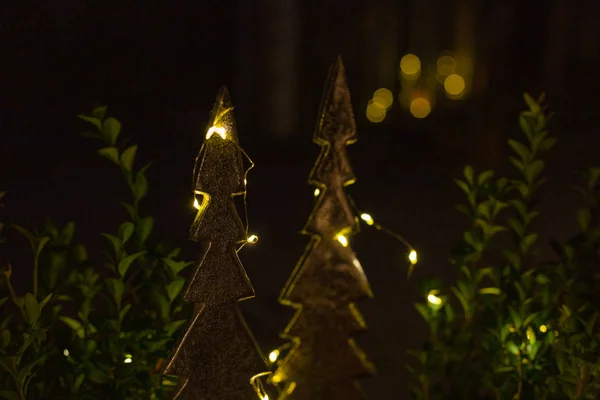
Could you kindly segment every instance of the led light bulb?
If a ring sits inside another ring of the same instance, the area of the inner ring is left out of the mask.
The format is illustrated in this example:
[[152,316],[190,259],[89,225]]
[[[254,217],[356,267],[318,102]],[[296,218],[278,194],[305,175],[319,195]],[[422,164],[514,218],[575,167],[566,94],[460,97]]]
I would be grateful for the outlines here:
[[434,294],[433,293],[429,293],[427,297],[428,302],[432,304],[433,305],[441,305],[442,303],[442,299]]
[[278,358],[280,353],[278,349],[274,350],[269,354],[269,359],[273,364]]
[[336,237],[337,241],[344,247],[347,247],[348,245],[348,240],[344,235],[340,234],[339,233]]
[[417,263],[418,259],[418,255],[416,251],[414,249],[410,251],[408,258],[409,260],[413,265]]
[[247,242],[252,244],[257,243],[259,239],[258,236],[253,234],[254,235],[250,235],[247,239]]
[[213,126],[207,131],[206,138],[207,139],[208,139],[215,133],[217,133],[222,139],[226,139],[226,129],[223,127]]
[[374,220],[373,219],[369,214],[364,213],[362,214],[361,215],[361,219],[368,225],[372,225],[374,224]]

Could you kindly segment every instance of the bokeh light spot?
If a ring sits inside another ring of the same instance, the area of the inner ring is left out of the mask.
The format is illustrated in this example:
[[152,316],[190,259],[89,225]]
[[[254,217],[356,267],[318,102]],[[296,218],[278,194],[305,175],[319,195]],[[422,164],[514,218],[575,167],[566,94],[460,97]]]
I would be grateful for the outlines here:
[[421,63],[419,58],[415,55],[409,53],[402,57],[400,64],[400,68],[403,75],[408,78],[417,78],[421,70]]
[[444,55],[439,58],[437,62],[437,73],[445,77],[454,74],[456,71],[456,61],[453,57],[448,55]]
[[380,105],[386,109],[390,108],[393,102],[393,96],[392,92],[388,89],[384,88],[380,88],[374,92],[373,99],[372,98],[373,103],[376,103]]
[[416,118],[422,119],[426,117],[430,114],[431,110],[431,106],[430,102],[426,99],[421,97],[418,97],[411,101],[410,106],[410,113]]
[[378,123],[384,120],[386,116],[386,108],[382,105],[372,100],[370,100],[367,107],[366,114],[368,120],[374,123]]
[[457,74],[451,74],[445,79],[444,84],[444,88],[447,93],[452,96],[460,96],[464,92],[465,88],[465,82],[463,77]]

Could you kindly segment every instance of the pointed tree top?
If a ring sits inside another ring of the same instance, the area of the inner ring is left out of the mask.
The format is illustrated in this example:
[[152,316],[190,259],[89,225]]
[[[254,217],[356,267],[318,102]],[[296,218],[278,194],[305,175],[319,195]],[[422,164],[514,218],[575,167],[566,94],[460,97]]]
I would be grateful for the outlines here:
[[355,122],[352,107],[349,90],[346,81],[346,77],[344,65],[341,57],[339,54],[330,69],[326,83],[320,110],[320,115],[314,137],[314,141],[320,144],[323,140],[330,143],[342,141],[348,144],[353,143],[357,138]]
[[238,140],[233,111],[233,106],[226,86],[222,86],[218,92],[215,103],[211,112],[206,132],[206,140],[213,138],[231,140],[238,144]]

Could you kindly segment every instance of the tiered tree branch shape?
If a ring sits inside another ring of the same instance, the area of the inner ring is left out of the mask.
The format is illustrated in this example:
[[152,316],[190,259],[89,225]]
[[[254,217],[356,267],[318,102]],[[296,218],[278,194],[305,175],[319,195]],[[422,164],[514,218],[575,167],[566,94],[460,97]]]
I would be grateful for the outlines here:
[[350,246],[350,237],[358,231],[358,218],[343,188],[355,181],[348,157],[346,147],[357,140],[356,128],[342,61],[339,57],[332,68],[327,82],[318,125],[313,139],[321,148],[321,153],[310,175],[309,182],[317,187],[319,193],[316,204],[302,233],[311,235],[311,241],[283,291],[280,298],[280,303],[296,308],[297,312],[281,336],[293,341],[293,346],[285,358],[281,360],[273,376],[274,383],[284,382],[281,400],[346,400],[363,399],[364,395],[355,380],[373,373],[374,368],[352,338],[352,334],[366,329],[366,325],[353,301],[372,296],[371,290],[360,263]]
[[181,377],[181,385],[173,398],[189,400],[245,400],[257,398],[257,394],[250,380],[264,374],[268,369],[267,364],[240,312],[237,302],[254,297],[254,290],[237,255],[239,249],[247,239],[247,233],[236,210],[233,197],[245,193],[246,173],[238,141],[232,107],[227,90],[223,87],[220,91],[211,115],[205,140],[196,161],[194,176],[194,191],[198,205],[197,215],[191,228],[191,239],[205,245],[205,252],[193,275],[184,295],[185,301],[194,303],[195,312],[190,325],[169,361],[164,373]]

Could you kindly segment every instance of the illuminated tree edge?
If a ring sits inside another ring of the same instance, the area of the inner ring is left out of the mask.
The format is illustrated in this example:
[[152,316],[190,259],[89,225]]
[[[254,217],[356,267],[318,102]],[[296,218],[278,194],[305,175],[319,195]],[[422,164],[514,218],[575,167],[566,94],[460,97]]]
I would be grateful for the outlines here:
[[184,294],[185,301],[194,303],[194,315],[188,328],[169,359],[163,373],[180,377],[180,384],[173,398],[189,400],[246,400],[259,397],[268,398],[256,385],[257,378],[268,373],[268,366],[239,309],[238,302],[254,297],[254,290],[237,255],[238,250],[248,241],[247,232],[235,208],[233,196],[245,194],[246,176],[242,155],[245,155],[239,145],[231,103],[227,89],[223,87],[219,92],[211,114],[205,139],[195,163],[193,189],[198,211],[190,230],[190,239],[204,245],[204,253],[191,278]]
[[373,374],[375,369],[351,336],[366,329],[366,324],[354,302],[372,295],[367,278],[355,254],[350,246],[350,237],[359,231],[358,215],[343,188],[355,181],[347,153],[346,146],[357,141],[356,127],[342,59],[338,57],[331,69],[327,80],[318,123],[313,139],[322,149],[309,177],[309,183],[316,186],[316,204],[302,232],[312,237],[304,254],[280,295],[280,303],[297,309],[295,315],[282,334],[283,338],[291,341],[292,346],[287,355],[278,362],[272,380],[283,388],[279,400],[306,400],[311,399],[344,400],[365,399],[364,394],[356,380]]

